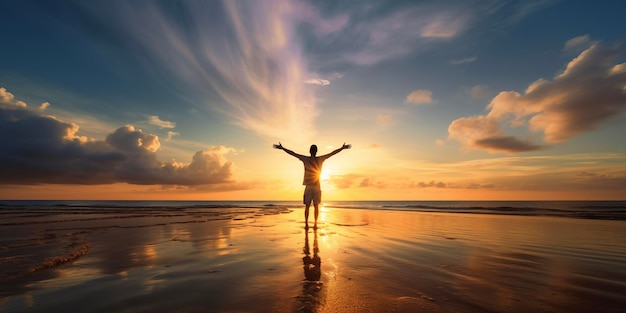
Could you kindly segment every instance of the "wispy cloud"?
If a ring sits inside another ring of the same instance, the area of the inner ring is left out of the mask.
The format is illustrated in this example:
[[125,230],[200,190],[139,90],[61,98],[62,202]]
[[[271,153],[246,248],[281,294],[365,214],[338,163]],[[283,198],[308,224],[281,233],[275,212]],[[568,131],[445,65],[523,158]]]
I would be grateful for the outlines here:
[[302,21],[310,25],[313,30],[312,34],[307,40],[312,41],[307,46],[314,48],[309,53],[317,63],[326,64],[350,63],[361,65],[370,65],[398,57],[402,57],[429,46],[436,42],[456,37],[468,27],[473,17],[473,12],[466,10],[466,6],[457,4],[452,6],[417,3],[404,5],[391,9],[382,4],[376,4],[361,2],[354,2],[331,14],[321,14],[315,6],[310,4],[300,4],[303,17]]
[[[459,37],[478,24],[489,23],[483,27],[498,28],[517,23],[530,14],[548,6],[554,1],[532,1],[407,1],[390,5],[388,2],[371,2],[357,1],[344,3],[340,6],[334,6],[332,10],[325,10],[323,15],[315,5],[308,2],[299,2],[300,19],[311,28],[304,28],[308,55],[317,64],[331,68],[338,64],[348,63],[360,65],[370,65],[407,56],[431,48]],[[476,61],[477,57],[472,56],[452,61],[451,64],[459,65]]]
[[50,105],[50,103],[48,102],[45,102],[41,103],[41,104],[39,108],[39,110],[43,111],[47,109]]
[[180,133],[172,131],[168,131],[167,133],[167,137],[166,139],[167,141],[171,140],[174,136],[179,136],[180,134]]
[[422,29],[421,36],[427,38],[450,38],[457,35],[466,27],[468,20],[468,16],[459,12],[453,13],[449,11],[447,13],[439,14],[429,21]]
[[176,4],[176,10],[171,9],[170,4],[159,4],[155,2],[114,2],[103,8],[85,4],[85,11],[90,12],[92,23],[100,22],[99,31],[104,29],[109,39],[114,36],[124,43],[125,52],[133,54],[151,70],[168,72],[160,77],[171,77],[170,87],[181,89],[193,95],[183,95],[184,98],[202,99],[217,93],[224,101],[194,102],[198,105],[206,105],[228,116],[239,126],[249,129],[266,138],[300,140],[310,137],[315,133],[314,123],[317,113],[314,95],[302,82],[310,76],[298,42],[293,33],[297,19],[294,2],[286,0],[267,0],[269,1],[243,3],[231,1],[187,2]]
[[476,85],[469,89],[467,92],[469,94],[472,99],[478,99],[478,100],[486,98],[489,96],[490,92],[487,86],[481,85]]
[[318,85],[325,86],[330,84],[330,81],[328,80],[316,78],[314,79],[308,79],[304,81],[305,83],[310,84],[314,84]]
[[567,191],[610,190],[613,195],[626,181],[626,154],[590,153],[585,154],[546,155],[540,156],[517,156],[477,159],[458,162],[436,162],[420,160],[393,160],[400,170],[392,171],[387,170],[372,174],[372,169],[331,176],[328,182],[338,189],[359,188],[383,188],[399,190],[406,189],[476,189],[507,191]]
[[449,137],[462,143],[464,147],[471,149],[486,150],[492,152],[503,152],[514,153],[541,149],[543,145],[506,135],[500,125],[506,123],[513,127],[527,127],[530,131],[543,133],[544,142],[553,143],[562,142],[581,134],[598,128],[603,123],[626,110],[626,94],[623,89],[626,84],[626,65],[613,63],[622,52],[618,46],[595,43],[566,65],[566,69],[551,81],[540,79],[531,84],[523,94],[513,91],[501,91],[487,107],[489,114],[460,118],[452,122],[449,127]]
[[432,95],[432,91],[423,89],[413,90],[409,95],[408,94],[404,102],[408,104],[426,104],[431,103],[433,102]]
[[571,50],[580,48],[587,49],[592,43],[592,42],[589,35],[583,35],[571,39],[566,42],[564,48],[564,50]]
[[495,19],[489,27],[498,31],[518,23],[533,13],[549,7],[560,1],[558,0],[545,0],[515,1],[487,1],[467,2],[472,3],[473,7],[481,17],[488,16],[493,16]]
[[417,184],[415,184],[416,187],[423,188],[431,187],[442,188],[446,188],[447,184],[441,181],[437,182],[433,181],[428,182],[428,183],[419,181]]
[[374,188],[383,189],[387,187],[387,184],[384,182],[375,178],[357,174],[345,174],[343,175],[331,175],[327,182],[332,185],[337,189],[360,188]]
[[149,118],[148,120],[150,124],[157,126],[161,128],[174,128],[176,127],[176,123],[168,121],[161,120],[158,116],[149,116]]
[[477,60],[477,57],[467,57],[469,58],[455,59],[450,61],[450,64],[455,65],[457,65],[471,63]]
[[[339,79],[343,77],[343,74],[336,72],[334,72],[328,75],[320,75],[319,74],[317,78],[310,78],[303,81],[307,84],[314,84],[324,86],[328,85],[332,82],[331,81]],[[326,77],[324,78],[319,78],[321,77]]]

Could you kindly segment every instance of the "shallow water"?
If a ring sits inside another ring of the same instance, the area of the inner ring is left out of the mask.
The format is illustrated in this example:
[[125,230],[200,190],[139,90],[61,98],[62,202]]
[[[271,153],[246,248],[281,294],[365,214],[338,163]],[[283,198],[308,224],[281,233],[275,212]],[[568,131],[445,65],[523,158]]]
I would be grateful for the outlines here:
[[[325,208],[320,213],[320,229],[304,231],[303,210],[274,205],[243,208],[223,207],[175,209],[156,207],[129,210],[122,208],[23,208],[2,212],[0,230],[0,312],[39,312],[62,311],[82,312],[139,311],[162,312],[416,312],[523,312],[536,311],[559,312],[622,312],[626,304],[626,222],[555,217],[417,212]],[[317,266],[310,263],[316,256],[320,261]],[[315,271],[319,271],[319,280],[311,278]]]
[[346,253],[336,253],[339,258],[336,263],[343,265],[345,275],[349,277],[374,278],[376,288],[354,291],[363,298],[379,298],[378,303],[393,303],[400,307],[425,305],[434,311],[471,312],[525,312],[538,311],[571,312],[608,311],[620,312],[626,303],[626,253],[623,248],[626,244],[623,234],[626,229],[626,224],[620,221],[595,221],[545,217],[527,217],[488,215],[426,214],[404,213],[390,218],[379,212],[361,211],[359,215],[347,217],[353,221],[368,221],[368,226],[347,236],[337,236],[342,239],[324,250],[338,248]]

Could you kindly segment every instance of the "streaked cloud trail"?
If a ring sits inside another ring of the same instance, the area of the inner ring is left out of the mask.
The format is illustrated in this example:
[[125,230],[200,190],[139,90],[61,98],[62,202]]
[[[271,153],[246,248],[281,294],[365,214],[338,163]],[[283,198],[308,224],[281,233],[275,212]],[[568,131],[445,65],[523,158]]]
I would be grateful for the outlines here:
[[213,92],[218,94],[224,101],[209,101],[199,105],[207,105],[230,117],[239,126],[253,131],[269,140],[306,140],[316,132],[314,123],[317,113],[314,96],[303,81],[309,78],[306,64],[293,37],[294,8],[288,0],[269,0],[271,1],[241,3],[232,1],[214,2],[185,2],[175,6],[153,2],[113,2],[122,24],[117,31],[127,34],[134,47],[148,67],[164,68],[171,77],[173,84],[185,83],[184,89],[198,96],[208,95]]
[[[114,1],[105,5],[77,3],[90,22],[86,26],[106,41],[118,43],[125,54],[131,54],[183,99],[203,107],[207,106],[229,117],[234,124],[253,131],[266,139],[296,142],[309,141],[316,133],[315,121],[318,113],[313,88],[330,84],[330,80],[321,77],[333,72],[338,64],[348,64],[368,66],[387,60],[409,55],[427,47],[456,38],[470,27],[478,17],[493,14],[466,4],[406,4],[390,9],[382,5],[353,4],[333,12],[325,11],[320,4],[300,0],[224,1],[203,2]],[[475,57],[460,62],[472,62]],[[306,30],[312,31],[304,37]],[[216,100],[216,93],[222,100]]]

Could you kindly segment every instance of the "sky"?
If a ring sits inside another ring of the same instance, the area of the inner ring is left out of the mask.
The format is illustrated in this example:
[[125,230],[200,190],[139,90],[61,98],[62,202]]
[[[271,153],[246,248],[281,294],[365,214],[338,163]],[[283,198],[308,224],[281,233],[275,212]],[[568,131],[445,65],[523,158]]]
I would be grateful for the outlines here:
[[404,1],[310,1],[306,0],[178,1],[23,1],[10,1],[2,5],[0,67],[0,199],[287,200],[301,200],[303,167],[299,160],[271,146],[279,142],[298,153],[308,154],[310,144],[318,144],[320,154],[329,153],[346,142],[353,146],[325,161],[321,180],[325,200],[626,200],[626,18],[626,4],[618,1],[496,0]]

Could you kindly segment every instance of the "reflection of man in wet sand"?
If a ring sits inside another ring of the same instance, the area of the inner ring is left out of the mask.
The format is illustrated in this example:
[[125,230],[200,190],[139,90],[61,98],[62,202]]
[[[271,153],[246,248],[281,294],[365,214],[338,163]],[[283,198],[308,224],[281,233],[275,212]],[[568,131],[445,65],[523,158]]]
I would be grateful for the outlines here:
[[309,232],[308,230],[304,232],[304,249],[301,250],[304,252],[304,257],[302,257],[302,267],[304,270],[304,279],[302,285],[302,293],[297,297],[300,301],[300,306],[297,310],[297,312],[317,312],[319,307],[324,301],[324,295],[322,292],[322,288],[323,284],[320,280],[322,276],[322,260],[318,254],[319,250],[317,244],[317,230],[312,230],[316,237],[313,240],[313,257],[311,257],[311,250],[309,244]]
[[285,148],[280,143],[274,146],[275,149],[283,150],[287,153],[301,160],[304,164],[304,174],[303,185],[305,185],[304,197],[305,211],[305,228],[308,228],[308,223],[309,209],[312,202],[315,209],[315,222],[314,227],[317,228],[317,221],[319,213],[319,204],[321,201],[321,195],[320,178],[323,162],[330,157],[340,152],[345,149],[350,149],[351,145],[347,145],[344,143],[342,147],[322,156],[316,156],[317,152],[317,145],[311,145],[310,150],[310,156],[301,155]]
[[318,253],[319,253],[317,236],[317,230],[314,230],[315,237],[313,244],[313,258],[311,255],[309,241],[308,231],[305,231],[305,243],[303,251],[305,255],[302,259],[305,279],[304,278],[303,285],[302,294],[298,296],[302,306],[297,310],[304,312],[317,312],[319,307],[323,301],[323,294],[321,293],[323,284],[320,280],[321,278],[321,259]]
[[318,247],[317,236],[317,232],[315,229],[314,233],[315,235],[314,242],[313,257],[310,256],[310,250],[309,245],[308,232],[305,232],[305,244],[304,251],[303,264],[304,272],[306,280],[311,281],[319,281],[321,277],[321,259],[318,254],[319,250]]

